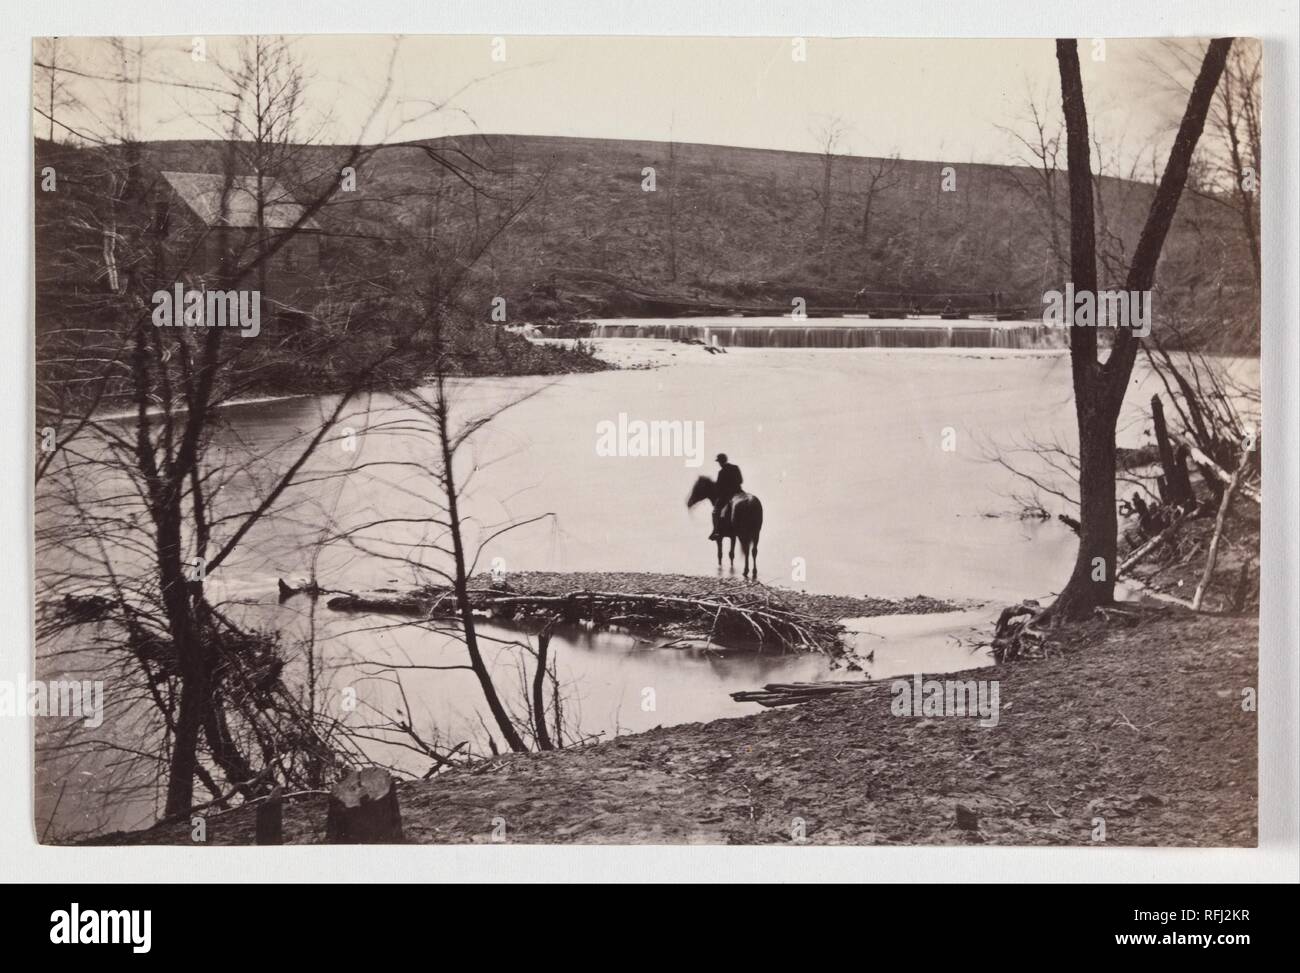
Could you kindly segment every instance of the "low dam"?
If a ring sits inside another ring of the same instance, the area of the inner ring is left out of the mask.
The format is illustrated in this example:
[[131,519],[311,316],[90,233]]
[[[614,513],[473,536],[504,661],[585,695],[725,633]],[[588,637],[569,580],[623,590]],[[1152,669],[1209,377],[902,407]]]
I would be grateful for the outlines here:
[[916,318],[883,321],[865,318],[822,319],[813,321],[784,318],[755,319],[718,318],[683,320],[679,319],[607,320],[594,323],[592,338],[656,338],[716,345],[720,347],[860,349],[867,348],[970,348],[1025,349],[1060,347],[1063,343],[1055,330],[1038,323]]

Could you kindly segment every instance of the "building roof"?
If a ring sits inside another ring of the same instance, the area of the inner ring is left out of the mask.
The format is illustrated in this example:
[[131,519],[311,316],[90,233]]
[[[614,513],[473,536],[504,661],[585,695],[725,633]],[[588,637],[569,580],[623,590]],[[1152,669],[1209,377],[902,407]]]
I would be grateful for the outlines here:
[[[215,173],[163,171],[162,175],[188,207],[208,226],[224,225],[243,228],[257,227],[258,176],[254,175],[228,175]],[[263,214],[265,227],[271,229],[285,229],[295,226],[305,210],[275,178],[267,176],[261,178],[264,205]],[[310,217],[302,225],[302,229],[318,231],[322,228]]]

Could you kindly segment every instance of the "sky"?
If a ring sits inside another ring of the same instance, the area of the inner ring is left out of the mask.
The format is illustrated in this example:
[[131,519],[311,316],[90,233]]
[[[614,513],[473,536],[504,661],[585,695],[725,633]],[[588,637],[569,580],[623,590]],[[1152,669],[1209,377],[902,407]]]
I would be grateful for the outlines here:
[[[837,151],[953,162],[1020,162],[1019,152],[1004,128],[1022,125],[1031,94],[1059,119],[1059,89],[1053,40],[754,38],[316,35],[292,39],[308,74],[309,130],[322,141],[390,141],[466,132],[668,140],[814,152],[832,120],[844,129]],[[1162,56],[1158,40],[1082,40],[1078,43],[1092,127],[1128,159],[1171,140],[1181,103],[1152,61]],[[217,134],[211,92],[237,44],[237,38],[202,37],[203,60],[195,59],[193,37],[129,39],[126,46],[145,50],[141,83],[129,91],[141,138],[209,138]],[[62,109],[65,123],[89,133],[125,93],[122,86],[66,75],[70,89],[87,107]],[[93,75],[113,72],[112,42],[98,38],[62,38],[58,62]],[[43,74],[36,71],[34,105],[45,106]],[[48,121],[34,113],[35,132],[46,134]],[[34,47],[39,61],[49,48],[39,39]],[[390,62],[393,81],[381,103]]]

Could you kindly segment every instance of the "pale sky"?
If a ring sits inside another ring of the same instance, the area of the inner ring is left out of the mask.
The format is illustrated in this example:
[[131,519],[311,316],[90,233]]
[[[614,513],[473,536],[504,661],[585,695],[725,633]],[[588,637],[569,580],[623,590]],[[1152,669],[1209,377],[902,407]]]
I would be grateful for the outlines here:
[[[1030,90],[1059,118],[1059,92],[1052,40],[806,39],[806,60],[795,60],[797,42],[789,38],[572,37],[505,36],[503,61],[492,58],[502,45],[490,36],[314,35],[293,40],[310,77],[306,100],[323,141],[388,141],[469,131],[682,141],[810,151],[817,149],[815,131],[837,116],[846,127],[841,152],[958,162],[1016,162],[1011,141],[998,127],[1022,121]],[[1161,55],[1157,40],[1111,39],[1100,50],[1092,40],[1079,41],[1084,83],[1094,129],[1128,157],[1170,140],[1180,104],[1149,59]],[[161,82],[163,78],[203,87],[218,82],[216,63],[231,57],[232,38],[205,37],[206,62],[192,58],[192,38],[145,38],[145,79],[137,101],[141,137],[149,139],[214,137],[210,94]],[[103,39],[60,39],[60,64],[102,73],[112,65],[111,45]],[[116,86],[80,79],[69,82],[93,112],[63,111],[69,125],[92,127],[91,117],[120,98]],[[392,90],[378,117],[362,132],[383,87],[384,74],[396,44]],[[34,104],[43,107],[45,96],[38,76]],[[36,132],[45,134],[47,122],[35,115]]]

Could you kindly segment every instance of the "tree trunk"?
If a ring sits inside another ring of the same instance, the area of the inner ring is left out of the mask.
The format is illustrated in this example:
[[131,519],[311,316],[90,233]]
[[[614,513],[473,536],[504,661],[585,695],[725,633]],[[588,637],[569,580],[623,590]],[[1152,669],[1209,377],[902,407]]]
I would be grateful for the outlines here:
[[[1118,526],[1115,504],[1115,428],[1140,342],[1129,328],[1118,328],[1113,348],[1104,365],[1097,360],[1094,327],[1070,327],[1070,349],[1080,453],[1080,545],[1071,578],[1050,611],[1059,618],[1085,618],[1097,606],[1113,602]],[[1164,172],[1143,227],[1125,285],[1131,293],[1151,291],[1156,266],[1187,178],[1191,157],[1201,133],[1232,39],[1216,39],[1210,44],[1194,86]],[[1088,121],[1075,39],[1061,39],[1056,46],[1066,127],[1071,223],[1071,276],[1076,293],[1097,290],[1095,235]]]
[[1095,606],[1113,602],[1117,557],[1118,520],[1116,509],[1116,463],[1115,420],[1092,412],[1080,415],[1080,509],[1079,546],[1073,571],[1065,589],[1053,607],[1056,612],[1066,617],[1080,617],[1089,614]]
[[526,752],[528,748],[500,700],[478,644],[467,580],[466,565],[458,506],[457,487],[454,473],[450,431],[448,425],[448,406],[444,391],[443,378],[439,375],[437,385],[437,412],[436,417],[443,470],[443,484],[446,493],[448,528],[452,540],[454,565],[454,588],[466,646],[472,668],[477,678],[489,709],[508,746],[514,752]]
[[533,690],[533,716],[538,748],[542,750],[551,750],[555,747],[550,739],[546,723],[544,692],[548,651],[551,637],[549,624],[538,635],[537,667],[534,675]]
[[822,208],[822,214],[820,230],[820,245],[823,255],[827,252],[829,245],[831,207],[832,175],[833,157],[828,151],[823,160],[823,184],[821,200]]

